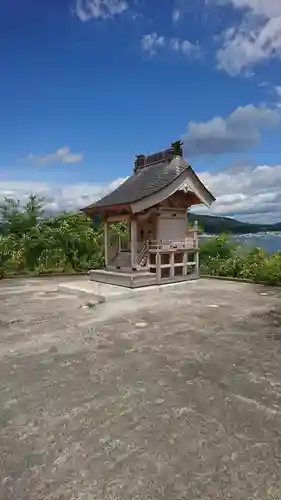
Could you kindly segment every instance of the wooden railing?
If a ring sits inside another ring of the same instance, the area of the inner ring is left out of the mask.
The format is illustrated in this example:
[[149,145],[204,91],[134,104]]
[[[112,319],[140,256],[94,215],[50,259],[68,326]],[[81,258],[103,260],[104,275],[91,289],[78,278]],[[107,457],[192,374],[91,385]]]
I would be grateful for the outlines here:
[[188,275],[199,276],[199,253],[198,230],[198,225],[196,222],[193,228],[187,231],[184,239],[176,241],[177,240],[155,240],[149,242],[149,246],[147,264],[148,268],[156,273],[156,280],[159,285],[165,279],[173,279],[180,276],[182,280]]
[[158,240],[160,241],[155,240],[150,242],[149,245],[149,250],[156,251],[163,251],[172,249],[175,250],[179,249],[180,250],[196,249],[198,246],[198,240],[197,233],[195,236],[195,234],[191,236],[193,237],[188,237],[183,240],[176,241],[174,240]]

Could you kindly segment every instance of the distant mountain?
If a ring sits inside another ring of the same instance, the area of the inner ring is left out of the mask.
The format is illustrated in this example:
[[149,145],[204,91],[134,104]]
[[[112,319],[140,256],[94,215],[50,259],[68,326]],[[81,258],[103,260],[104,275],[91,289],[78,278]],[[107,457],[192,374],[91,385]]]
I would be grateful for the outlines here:
[[270,231],[281,231],[281,222],[274,224],[256,224],[239,221],[228,217],[222,217],[189,213],[188,217],[190,222],[198,221],[199,225],[204,231],[205,233],[214,234],[228,233],[235,234],[243,234],[263,232]]

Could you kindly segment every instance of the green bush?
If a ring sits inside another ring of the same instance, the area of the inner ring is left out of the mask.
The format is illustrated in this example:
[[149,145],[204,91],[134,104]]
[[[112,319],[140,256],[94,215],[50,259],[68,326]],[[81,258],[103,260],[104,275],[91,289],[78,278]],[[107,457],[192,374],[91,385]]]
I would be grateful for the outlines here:
[[103,250],[103,237],[102,226],[95,230],[90,219],[81,214],[61,214],[57,216],[48,218],[42,218],[42,201],[35,196],[31,196],[25,206],[21,207],[19,203],[8,199],[0,206],[0,278],[10,274],[31,273],[36,275],[44,273],[85,271],[97,267],[102,267],[104,263]]
[[269,284],[276,285],[281,284],[281,251],[271,255],[262,249],[258,248],[251,249],[247,247],[236,246],[228,242],[224,235],[219,237],[211,238],[202,244],[200,248],[200,261],[201,273],[213,276],[231,277],[250,280],[254,282],[265,282]]
[[230,244],[226,236],[225,235],[221,235],[216,237],[210,238],[201,243],[200,248],[200,260],[203,265],[207,262],[209,258],[218,257],[224,259],[230,258],[234,251],[238,246],[234,244]]

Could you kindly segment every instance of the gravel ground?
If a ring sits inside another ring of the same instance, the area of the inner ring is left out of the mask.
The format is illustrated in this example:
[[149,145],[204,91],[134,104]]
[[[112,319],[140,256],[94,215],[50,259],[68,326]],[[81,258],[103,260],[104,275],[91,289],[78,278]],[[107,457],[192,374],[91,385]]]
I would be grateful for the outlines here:
[[0,289],[0,500],[218,500],[281,500],[281,291],[253,285],[212,280],[201,280],[166,289],[164,293],[148,292],[132,299],[89,307],[82,300],[55,292],[58,279],[1,281]]

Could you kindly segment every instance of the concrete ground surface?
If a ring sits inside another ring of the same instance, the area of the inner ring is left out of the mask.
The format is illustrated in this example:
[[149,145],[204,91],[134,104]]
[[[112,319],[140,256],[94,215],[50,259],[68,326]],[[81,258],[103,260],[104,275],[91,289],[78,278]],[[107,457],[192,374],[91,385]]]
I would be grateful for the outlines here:
[[281,290],[239,283],[211,280],[198,280],[158,293],[154,290],[123,300],[88,307],[85,299],[57,292],[58,278],[1,281],[0,289],[0,500],[213,500],[217,499],[250,500],[280,500],[281,493]]

